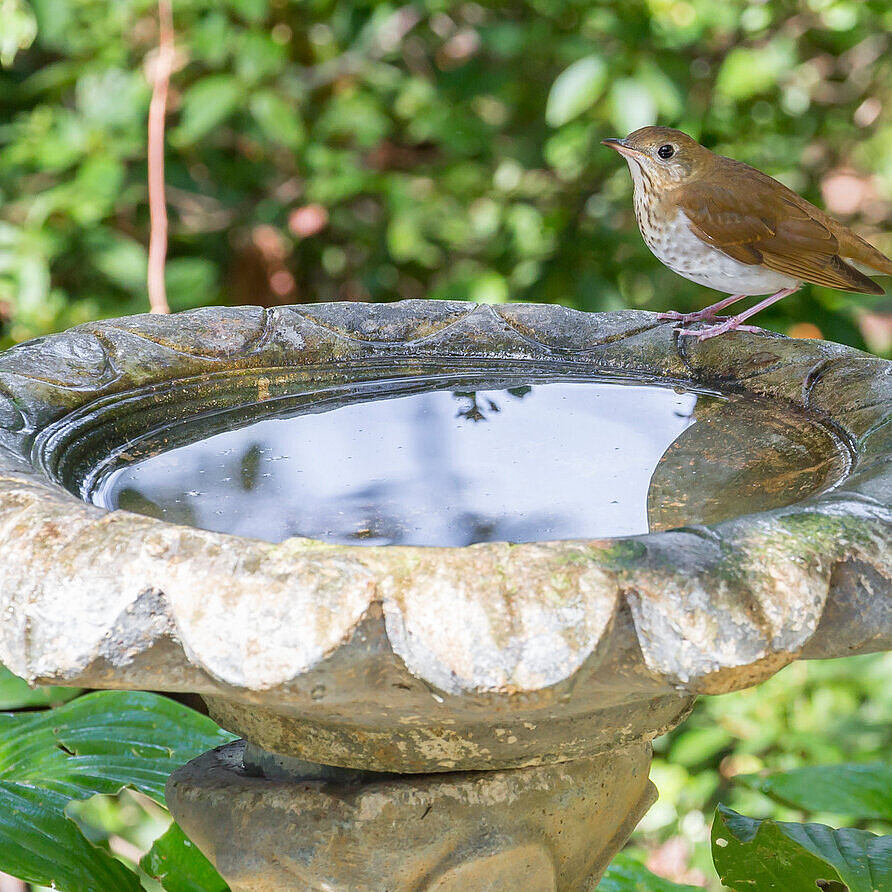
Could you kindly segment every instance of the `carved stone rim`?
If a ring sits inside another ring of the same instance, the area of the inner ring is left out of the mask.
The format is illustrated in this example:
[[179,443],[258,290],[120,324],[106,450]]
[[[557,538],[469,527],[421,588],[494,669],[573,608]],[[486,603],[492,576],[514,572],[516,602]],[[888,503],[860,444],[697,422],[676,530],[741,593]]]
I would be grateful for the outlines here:
[[[588,314],[553,306],[408,301],[381,305],[327,304],[273,308],[208,308],[166,317],[145,315],[92,323],[12,348],[0,356],[0,540],[6,559],[0,574],[0,604],[8,618],[0,635],[0,660],[25,677],[117,686],[176,688],[292,702],[320,717],[336,710],[329,698],[313,699],[309,689],[364,622],[378,623],[410,686],[421,682],[425,698],[451,696],[476,709],[474,697],[513,698],[519,692],[556,692],[575,678],[571,702],[582,696],[582,677],[596,699],[619,683],[635,697],[728,690],[757,682],[799,655],[818,656],[882,649],[892,643],[892,614],[877,598],[865,600],[852,579],[871,573],[889,589],[892,533],[889,418],[892,407],[892,364],[841,345],[742,332],[697,344],[643,311]],[[443,355],[458,361],[556,362],[588,374],[631,375],[780,399],[819,415],[845,435],[856,454],[855,467],[837,489],[796,505],[709,526],[610,540],[480,545],[460,548],[334,546],[297,538],[277,545],[173,525],[125,512],[106,513],[72,497],[32,467],[32,449],[42,429],[96,401],[157,383],[226,370],[363,361],[400,356],[420,360]]]

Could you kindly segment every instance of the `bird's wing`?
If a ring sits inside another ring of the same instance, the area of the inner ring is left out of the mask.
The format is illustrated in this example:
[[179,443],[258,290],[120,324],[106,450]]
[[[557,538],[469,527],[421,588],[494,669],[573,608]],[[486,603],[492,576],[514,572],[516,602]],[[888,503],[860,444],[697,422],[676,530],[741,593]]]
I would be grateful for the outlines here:
[[696,183],[684,187],[681,205],[697,236],[742,263],[763,265],[769,269],[801,280],[844,290],[880,294],[884,291],[871,280],[842,259],[838,240],[831,229],[832,222],[818,209],[784,186],[752,168],[746,168],[745,174],[728,177],[726,183]]

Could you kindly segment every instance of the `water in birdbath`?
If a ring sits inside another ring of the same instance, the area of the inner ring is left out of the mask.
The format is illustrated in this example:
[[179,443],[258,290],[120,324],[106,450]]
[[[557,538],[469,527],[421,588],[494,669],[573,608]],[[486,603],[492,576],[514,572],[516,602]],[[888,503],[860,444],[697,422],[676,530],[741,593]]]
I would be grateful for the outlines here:
[[460,546],[482,541],[524,541],[621,536],[722,519],[795,502],[832,486],[848,468],[848,450],[830,428],[803,413],[755,399],[609,381],[539,380],[495,384],[387,390],[381,383],[353,387],[351,399],[310,402],[277,410],[273,399],[227,428],[214,411],[148,431],[113,450],[81,494],[102,507],[127,509],[173,522],[272,541],[299,535],[338,543]]

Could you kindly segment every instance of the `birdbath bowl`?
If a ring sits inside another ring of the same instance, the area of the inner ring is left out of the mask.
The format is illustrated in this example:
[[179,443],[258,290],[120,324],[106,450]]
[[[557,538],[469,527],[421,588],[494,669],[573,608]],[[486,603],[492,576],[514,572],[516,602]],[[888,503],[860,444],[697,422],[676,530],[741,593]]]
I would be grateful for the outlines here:
[[585,314],[558,307],[410,301],[396,304],[204,309],[170,317],[140,316],[95,323],[21,345],[0,355],[0,609],[0,662],[33,682],[200,692],[215,720],[244,739],[197,758],[173,775],[166,791],[172,813],[235,889],[416,890],[581,890],[593,885],[656,796],[647,776],[653,739],[684,720],[696,696],[755,685],[795,659],[863,653],[892,647],[890,460],[892,364],[839,345],[742,332],[697,344],[643,312]]

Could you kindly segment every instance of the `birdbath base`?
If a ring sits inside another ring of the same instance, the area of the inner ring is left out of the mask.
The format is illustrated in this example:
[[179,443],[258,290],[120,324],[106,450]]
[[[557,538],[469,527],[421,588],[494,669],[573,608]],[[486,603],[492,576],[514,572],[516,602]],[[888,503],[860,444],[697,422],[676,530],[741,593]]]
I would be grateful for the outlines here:
[[470,889],[510,892],[522,888],[571,892],[592,887],[657,795],[648,778],[652,747],[645,741],[585,759],[520,769],[422,774],[377,773],[330,767],[269,753],[242,740],[199,756],[170,777],[166,795],[173,816],[213,863],[235,892],[292,888],[350,892],[364,890],[461,892]]

